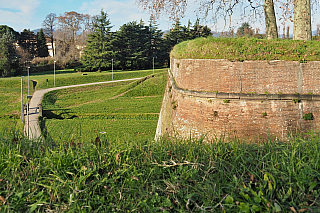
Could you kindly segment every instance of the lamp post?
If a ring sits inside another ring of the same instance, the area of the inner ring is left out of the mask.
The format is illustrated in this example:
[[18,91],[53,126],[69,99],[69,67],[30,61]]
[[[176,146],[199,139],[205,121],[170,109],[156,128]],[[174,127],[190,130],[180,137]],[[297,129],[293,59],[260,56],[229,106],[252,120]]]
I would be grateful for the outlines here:
[[153,58],[153,76],[154,74],[154,56]]
[[21,116],[22,122],[23,124],[24,116],[23,101],[23,78],[26,76],[21,76]]
[[26,108],[27,114],[27,137],[29,140],[29,104],[28,100],[29,102],[28,97],[27,95],[27,104]]
[[27,95],[27,135],[28,139],[30,139],[29,136],[29,128],[30,130],[29,123],[29,99],[33,98],[32,97],[31,95]]
[[56,87],[56,83],[55,70],[55,65],[56,61],[54,61],[54,87]]
[[113,79],[113,58],[112,60],[112,81]]
[[28,67],[28,96],[29,94],[29,73],[30,67]]

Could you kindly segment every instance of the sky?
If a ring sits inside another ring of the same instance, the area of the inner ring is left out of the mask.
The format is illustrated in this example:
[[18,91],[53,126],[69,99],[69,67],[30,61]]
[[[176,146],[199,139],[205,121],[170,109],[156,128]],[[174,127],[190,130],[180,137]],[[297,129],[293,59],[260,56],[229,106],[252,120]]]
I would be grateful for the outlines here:
[[[81,13],[92,15],[98,15],[102,9],[107,12],[112,25],[114,26],[111,30],[117,30],[122,25],[131,21],[140,21],[141,19],[145,22],[148,22],[150,15],[147,11],[144,11],[136,5],[135,0],[0,0],[0,25],[7,25],[11,27],[16,31],[20,32],[24,29],[28,29],[32,30],[41,28],[43,21],[49,13],[54,13],[58,16],[66,12],[74,11]],[[162,17],[158,20],[159,28],[163,30],[171,28],[172,23],[167,17]],[[187,17],[183,19],[183,24],[187,24],[188,19],[196,20],[196,17],[192,11]]]
[[[54,13],[58,16],[66,12],[74,11],[81,13],[92,15],[98,15],[102,9],[107,12],[112,25],[114,26],[111,30],[116,31],[122,25],[131,21],[138,21],[142,20],[147,23],[151,14],[138,7],[134,0],[0,0],[0,25],[7,25],[20,33],[24,29],[28,29],[33,30],[41,28],[43,21],[49,13]],[[237,11],[233,16],[232,24],[226,23],[221,18],[215,25],[210,18],[201,22],[201,24],[209,26],[212,30],[219,31],[227,31],[228,26],[240,26],[245,20],[246,22],[245,16],[250,14],[250,10],[243,14],[244,10]],[[182,25],[187,25],[189,19],[193,24],[197,17],[202,17],[197,11],[196,0],[188,0],[188,9],[185,14],[185,16],[181,21]],[[157,22],[161,30],[167,30],[172,26],[172,22],[165,16],[160,16]],[[259,16],[249,20],[250,25],[254,28],[259,28],[264,32],[264,27],[263,17]],[[316,24],[320,24],[319,13],[312,18],[313,30],[315,30]]]

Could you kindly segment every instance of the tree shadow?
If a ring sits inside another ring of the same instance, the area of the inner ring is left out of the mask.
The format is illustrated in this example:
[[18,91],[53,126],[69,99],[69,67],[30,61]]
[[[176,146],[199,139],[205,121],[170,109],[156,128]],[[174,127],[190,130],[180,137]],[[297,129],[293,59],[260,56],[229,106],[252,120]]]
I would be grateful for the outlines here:
[[58,110],[53,111],[51,110],[43,110],[42,115],[43,113],[43,117],[45,117],[47,119],[61,119],[59,120],[66,119],[71,119],[78,118],[78,116],[74,114],[71,113],[73,112],[69,109],[60,109]]

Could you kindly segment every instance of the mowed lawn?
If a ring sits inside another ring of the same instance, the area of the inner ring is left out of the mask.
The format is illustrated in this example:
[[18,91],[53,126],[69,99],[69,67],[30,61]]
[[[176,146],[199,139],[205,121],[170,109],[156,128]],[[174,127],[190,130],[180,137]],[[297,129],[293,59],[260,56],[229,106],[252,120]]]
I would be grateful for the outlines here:
[[[21,118],[21,77],[12,77],[10,78],[1,78],[0,81],[0,133],[2,134],[14,131],[23,132],[23,124]],[[108,81],[112,80],[112,71],[89,73],[78,73],[71,70],[56,70],[56,86],[74,85],[79,84],[97,82]],[[37,73],[30,73],[29,80],[29,89],[31,96],[35,90],[33,87],[32,80],[37,81],[36,90],[41,89],[49,88],[53,87],[54,81],[53,71],[47,71],[49,72]],[[117,80],[131,78],[136,78],[146,76],[153,74],[153,70],[141,70],[137,71],[114,71],[113,76],[113,80]],[[26,76],[23,80],[23,103],[26,103],[26,97],[28,89],[28,81]],[[163,72],[162,68],[154,70],[155,74]],[[46,83],[48,78],[48,84]]]
[[80,142],[93,140],[97,137],[102,137],[112,141],[123,140],[153,140],[156,128],[162,100],[167,78],[164,72],[142,82],[140,81],[121,82],[109,84],[82,87],[53,91],[45,95],[43,101],[44,117],[41,122],[43,129],[47,132],[47,136],[55,140],[77,141]]

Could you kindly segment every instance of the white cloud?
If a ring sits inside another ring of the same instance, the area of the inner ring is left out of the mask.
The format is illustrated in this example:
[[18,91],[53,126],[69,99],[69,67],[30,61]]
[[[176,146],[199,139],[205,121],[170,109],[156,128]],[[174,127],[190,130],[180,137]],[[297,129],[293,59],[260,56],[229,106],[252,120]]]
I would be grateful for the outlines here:
[[40,0],[1,0],[0,13],[0,24],[8,25],[9,26],[12,24],[16,26],[20,26],[22,28],[20,29],[15,29],[15,30],[21,31],[24,25],[31,23],[36,10],[40,3]]
[[113,0],[109,1],[99,0],[95,0],[90,2],[86,2],[81,5],[79,9],[80,12],[87,13],[91,15],[96,15],[100,13],[101,9],[102,9],[107,12],[112,25],[115,25],[115,29],[122,25],[128,22],[143,19],[144,21],[148,21],[150,15],[147,12],[143,13],[138,7],[135,3],[134,0],[124,1],[119,1]]

